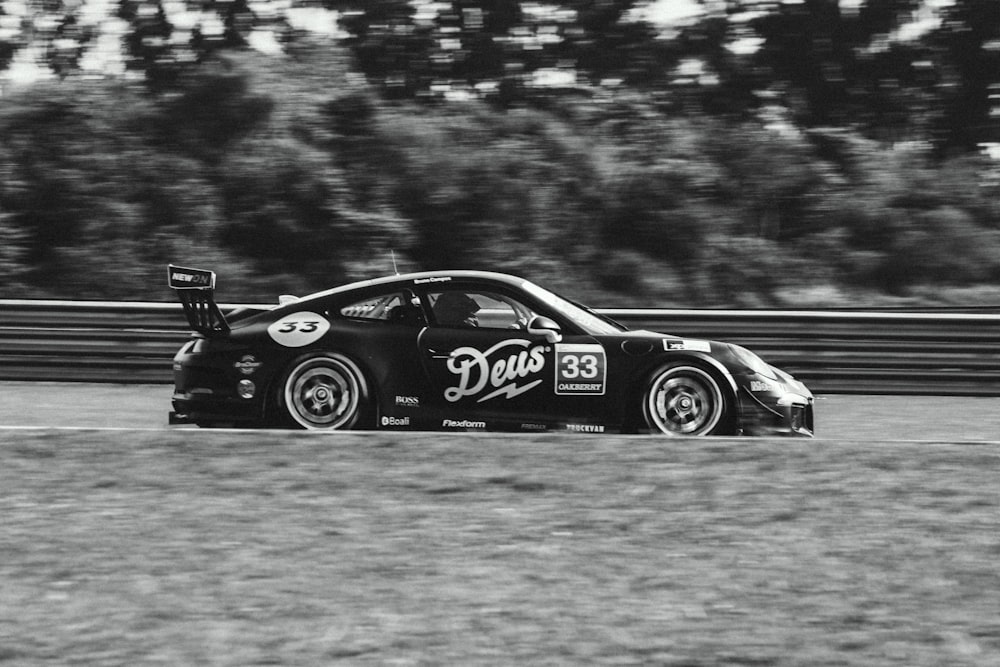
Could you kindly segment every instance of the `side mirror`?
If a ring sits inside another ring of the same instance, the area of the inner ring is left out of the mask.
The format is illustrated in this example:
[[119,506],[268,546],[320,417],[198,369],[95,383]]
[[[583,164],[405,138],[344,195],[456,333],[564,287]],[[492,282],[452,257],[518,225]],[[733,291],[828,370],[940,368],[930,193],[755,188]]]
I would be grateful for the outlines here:
[[542,316],[535,316],[528,322],[527,329],[528,334],[543,337],[549,344],[560,342],[562,338],[561,330],[558,324],[549,318]]

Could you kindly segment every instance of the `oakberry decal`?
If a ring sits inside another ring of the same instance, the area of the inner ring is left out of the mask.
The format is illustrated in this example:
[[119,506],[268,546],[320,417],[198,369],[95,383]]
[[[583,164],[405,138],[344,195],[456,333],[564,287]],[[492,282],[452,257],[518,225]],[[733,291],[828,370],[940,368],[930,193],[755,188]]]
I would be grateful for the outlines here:
[[328,332],[330,326],[329,321],[322,316],[312,312],[304,311],[287,315],[268,326],[268,333],[275,342],[286,347],[302,347],[315,342]]
[[[530,341],[522,339],[511,339],[497,344],[485,351],[470,347],[461,347],[453,351],[447,363],[447,369],[458,377],[458,384],[445,390],[445,399],[453,403],[465,397],[477,396],[488,390],[476,400],[480,403],[499,396],[511,399],[532,389],[542,382],[541,378],[520,382],[539,374],[545,367],[545,355],[551,348],[544,346],[530,347]],[[509,348],[523,348],[518,350]]]

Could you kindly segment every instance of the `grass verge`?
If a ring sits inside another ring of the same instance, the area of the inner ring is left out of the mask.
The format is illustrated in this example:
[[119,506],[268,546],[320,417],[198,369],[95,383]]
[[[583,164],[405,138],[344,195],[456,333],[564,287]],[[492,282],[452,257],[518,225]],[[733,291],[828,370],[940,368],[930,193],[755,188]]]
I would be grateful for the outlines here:
[[146,665],[487,664],[838,665],[987,665],[1000,663],[1000,498],[998,445],[976,445],[754,440],[669,441],[619,437],[269,433],[0,431],[0,518],[0,664]]

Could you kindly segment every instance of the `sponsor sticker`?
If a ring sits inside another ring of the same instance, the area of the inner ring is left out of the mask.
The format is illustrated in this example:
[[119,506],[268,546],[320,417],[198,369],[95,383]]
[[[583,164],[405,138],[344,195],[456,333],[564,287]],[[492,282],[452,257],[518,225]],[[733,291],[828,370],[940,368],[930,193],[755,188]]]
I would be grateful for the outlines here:
[[585,424],[567,424],[565,428],[568,431],[584,433],[605,433],[605,425]]
[[470,429],[486,429],[486,422],[482,421],[458,420],[444,419],[442,423],[442,427],[447,428]]
[[547,346],[532,346],[530,341],[522,339],[512,339],[500,342],[484,351],[471,347],[461,347],[454,350],[447,361],[447,369],[457,377],[457,385],[445,389],[444,396],[447,401],[454,402],[466,397],[477,397],[477,402],[481,403],[497,397],[511,399],[531,390],[543,381],[538,376],[546,365],[546,354],[551,348]]
[[530,423],[522,423],[519,428],[523,431],[547,431],[548,427],[544,424]]
[[453,279],[450,277],[429,277],[431,278],[414,279],[413,284],[420,284],[437,283],[448,282]]
[[234,368],[244,375],[251,375],[264,364],[258,360],[252,355],[245,355],[239,360],[234,363]]
[[670,340],[664,339],[664,349],[668,351],[680,350],[691,351],[695,351],[709,353],[711,352],[711,345],[709,341],[693,340]]
[[555,349],[556,381],[555,394],[560,395],[601,395],[605,394],[606,376],[606,355],[603,347],[598,344],[556,344]]
[[170,265],[168,268],[168,284],[171,288],[178,289],[205,289],[214,288],[215,282],[215,274],[211,271],[199,269],[181,267]]
[[781,384],[754,380],[750,382],[750,389],[754,392],[764,392],[783,393],[784,388]]
[[398,407],[405,407],[416,408],[420,407],[420,402],[418,397],[408,396],[401,396],[397,395],[395,398],[395,405]]
[[381,416],[381,425],[384,427],[395,427],[410,426],[410,417],[402,417],[402,418],[390,416]]
[[321,315],[307,311],[302,311],[286,315],[269,326],[267,331],[271,338],[280,345],[293,348],[306,346],[317,341],[325,335],[330,327],[329,321]]

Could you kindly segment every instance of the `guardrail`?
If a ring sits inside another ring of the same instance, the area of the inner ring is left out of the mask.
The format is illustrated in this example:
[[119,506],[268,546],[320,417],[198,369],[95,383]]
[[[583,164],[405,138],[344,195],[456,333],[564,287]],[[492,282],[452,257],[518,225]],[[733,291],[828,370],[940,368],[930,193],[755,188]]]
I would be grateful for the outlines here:
[[[650,329],[689,337],[723,340],[747,346],[775,365],[790,371],[818,393],[866,393],[1000,396],[1000,315],[950,312],[905,312],[643,309],[599,309],[603,313],[634,329]],[[11,300],[0,300],[0,379],[134,383],[171,383],[171,357],[190,335],[180,304]],[[237,306],[223,304],[223,311]]]

